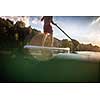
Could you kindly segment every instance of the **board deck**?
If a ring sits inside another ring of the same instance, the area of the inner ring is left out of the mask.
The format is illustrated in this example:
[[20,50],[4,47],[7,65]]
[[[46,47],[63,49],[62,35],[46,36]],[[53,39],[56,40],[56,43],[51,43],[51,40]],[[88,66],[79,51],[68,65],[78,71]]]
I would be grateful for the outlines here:
[[41,61],[47,60],[53,58],[56,54],[63,53],[70,53],[70,48],[64,48],[50,47],[37,46],[29,45],[25,45],[24,48],[27,49],[28,49],[28,50],[33,57],[39,60],[43,60]]
[[70,51],[70,48],[62,48],[52,47],[48,47],[38,46],[26,45],[25,44],[24,48],[33,49],[43,49],[56,50],[61,50]]

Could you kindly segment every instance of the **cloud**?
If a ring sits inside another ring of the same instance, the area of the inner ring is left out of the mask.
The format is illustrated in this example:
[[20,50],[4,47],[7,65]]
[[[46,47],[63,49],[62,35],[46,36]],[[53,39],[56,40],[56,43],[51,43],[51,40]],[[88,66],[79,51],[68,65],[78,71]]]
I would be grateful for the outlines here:
[[32,21],[33,24],[38,24],[39,22],[38,18],[34,18]]
[[28,16],[0,16],[1,17],[5,19],[9,19],[15,23],[18,21],[23,21],[24,22],[26,27],[30,26],[29,25],[29,21],[30,17]]
[[100,17],[96,18],[96,19],[92,21],[91,25],[100,24]]
[[31,23],[36,25],[42,23],[41,21],[41,17],[40,16],[38,17],[34,17],[32,21],[33,22]]
[[98,17],[92,21],[89,26],[89,32],[87,33],[88,41],[92,42],[92,44],[95,44],[100,46],[100,17]]
[[91,22],[90,26],[90,30],[95,33],[100,34],[100,17],[97,18]]
[[28,27],[30,25],[29,22],[30,17],[24,16],[21,20],[25,23],[26,27]]

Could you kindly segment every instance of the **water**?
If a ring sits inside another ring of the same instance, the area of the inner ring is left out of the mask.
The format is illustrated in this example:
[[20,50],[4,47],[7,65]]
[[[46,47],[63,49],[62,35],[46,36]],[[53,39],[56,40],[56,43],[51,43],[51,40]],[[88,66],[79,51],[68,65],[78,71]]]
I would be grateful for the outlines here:
[[99,61],[100,61],[100,52],[96,52],[88,51],[79,51],[78,54],[83,55],[88,57],[88,59],[93,59]]
[[100,52],[87,51],[78,51],[78,53],[84,55],[88,55],[95,56],[100,58]]
[[87,58],[87,56],[92,55],[94,55],[93,56],[97,54],[98,55],[97,53],[81,52],[78,54],[66,54],[68,53],[63,54],[59,54],[54,57],[51,59],[45,61],[41,61],[37,59],[36,60],[33,56],[27,55],[26,54],[19,51],[15,51],[14,54],[12,54],[0,55],[0,82],[100,82],[100,73],[99,71],[100,63],[99,61],[93,62],[94,61],[85,60],[82,58]]

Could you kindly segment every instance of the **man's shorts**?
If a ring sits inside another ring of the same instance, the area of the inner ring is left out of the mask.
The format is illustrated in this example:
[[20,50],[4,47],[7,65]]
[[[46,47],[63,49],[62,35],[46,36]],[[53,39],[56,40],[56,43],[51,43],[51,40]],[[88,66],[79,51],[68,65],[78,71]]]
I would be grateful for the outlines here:
[[45,34],[49,33],[52,34],[53,33],[52,26],[50,25],[44,25],[44,32]]

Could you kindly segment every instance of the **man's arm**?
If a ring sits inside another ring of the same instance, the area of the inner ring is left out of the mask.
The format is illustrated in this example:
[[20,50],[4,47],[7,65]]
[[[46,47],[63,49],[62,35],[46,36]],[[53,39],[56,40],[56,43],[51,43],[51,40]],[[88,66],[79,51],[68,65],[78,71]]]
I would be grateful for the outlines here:
[[57,24],[53,22],[53,20],[50,22],[54,25],[55,25]]
[[52,16],[51,18],[51,23],[54,25],[56,25],[56,23],[54,23],[53,18]]

